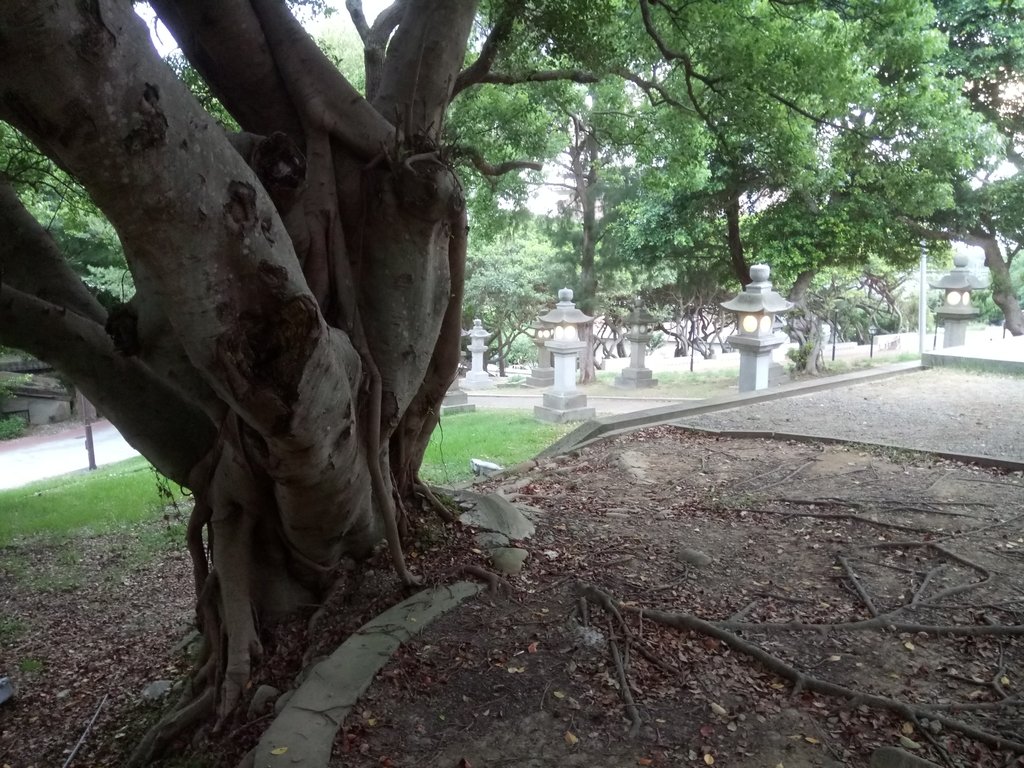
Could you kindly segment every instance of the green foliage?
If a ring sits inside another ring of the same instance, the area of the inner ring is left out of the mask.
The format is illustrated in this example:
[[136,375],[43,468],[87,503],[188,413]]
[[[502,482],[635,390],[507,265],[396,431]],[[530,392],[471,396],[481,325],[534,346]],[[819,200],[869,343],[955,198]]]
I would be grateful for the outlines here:
[[4,417],[0,417],[0,440],[8,440],[20,437],[24,434],[27,427],[27,422],[22,416],[15,415]]
[[812,344],[806,343],[791,348],[786,351],[786,357],[791,363],[788,370],[792,373],[801,373],[807,370],[807,366],[815,347]]

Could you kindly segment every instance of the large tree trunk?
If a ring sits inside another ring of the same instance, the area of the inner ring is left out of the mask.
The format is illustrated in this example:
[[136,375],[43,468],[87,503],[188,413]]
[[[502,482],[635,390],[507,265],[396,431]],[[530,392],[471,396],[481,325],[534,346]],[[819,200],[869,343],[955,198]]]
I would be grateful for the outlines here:
[[1024,314],[1013,285],[1008,263],[1004,258],[997,239],[991,235],[975,240],[974,244],[982,246],[985,256],[985,265],[990,270],[991,280],[992,300],[1002,310],[1004,317],[1004,327],[1014,336],[1024,335]]
[[106,334],[104,311],[89,299],[10,192],[0,188],[0,224],[4,280],[0,293],[0,341],[34,351],[67,373],[159,469],[192,488],[196,501],[188,542],[195,566],[199,620],[208,642],[191,705],[152,733],[135,758],[144,765],[182,725],[215,710],[224,718],[243,697],[260,643],[255,617],[265,620],[318,600],[342,557],[364,557],[385,533],[398,574],[409,582],[398,537],[394,495],[414,490],[416,469],[457,364],[466,225],[459,183],[438,150],[443,119],[476,10],[473,0],[407,2],[376,74],[373,104],[360,97],[327,61],[279,0],[155,0],[154,6],[212,89],[247,133],[228,138],[152,49],[147,30],[128,3],[13,0],[0,6],[0,117],[15,126],[82,183],[119,233],[139,294]]
[[[575,189],[582,220],[582,231],[580,261],[580,286],[576,297],[578,306],[584,313],[593,316],[596,310],[597,277],[595,264],[598,235],[597,192],[597,179],[598,145],[592,131],[581,118],[573,117],[575,138],[569,149],[570,161]],[[580,355],[580,382],[586,384],[596,381],[595,341],[592,322],[579,327],[580,340],[585,343]]]

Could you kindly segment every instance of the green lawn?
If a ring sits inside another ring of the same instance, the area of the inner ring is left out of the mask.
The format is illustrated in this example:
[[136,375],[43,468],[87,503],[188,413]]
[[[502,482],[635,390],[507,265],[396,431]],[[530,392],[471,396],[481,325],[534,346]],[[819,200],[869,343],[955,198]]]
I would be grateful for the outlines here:
[[76,473],[40,481],[15,489],[0,491],[0,547],[17,537],[42,535],[61,536],[84,529],[97,533],[107,531],[149,519],[170,499],[162,496],[158,490],[158,476],[146,460],[140,457],[110,465],[89,473]]
[[[46,536],[60,538],[73,533],[99,534],[151,519],[171,500],[158,490],[158,476],[144,458],[135,458],[86,473],[76,473],[36,482],[18,489],[0,491],[0,547],[19,537]],[[527,411],[479,411],[446,416],[433,435],[424,460],[421,476],[428,482],[442,484],[458,483],[472,478],[468,459],[477,458],[509,466],[530,458],[576,425],[554,425],[538,422]]]
[[473,477],[469,464],[471,458],[483,459],[507,467],[531,458],[543,449],[578,425],[555,425],[536,421],[530,412],[517,410],[492,410],[454,414],[444,417],[432,436],[426,452],[420,476],[429,483],[450,484],[465,481]]

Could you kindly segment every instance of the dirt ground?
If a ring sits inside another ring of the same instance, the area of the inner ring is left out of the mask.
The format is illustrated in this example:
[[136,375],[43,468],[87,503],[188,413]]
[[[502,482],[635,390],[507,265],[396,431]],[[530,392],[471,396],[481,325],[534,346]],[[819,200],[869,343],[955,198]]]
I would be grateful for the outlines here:
[[[526,767],[647,765],[800,766],[867,765],[872,749],[891,744],[953,766],[1006,766],[1016,759],[1012,750],[998,750],[957,733],[952,721],[1019,741],[1024,733],[1022,623],[1024,619],[1024,484],[1020,477],[904,454],[871,453],[839,446],[709,438],[665,426],[593,446],[567,463],[490,485],[536,509],[538,535],[526,545],[532,556],[509,596],[482,599],[433,626],[388,666],[339,737],[333,766],[522,766]],[[802,690],[715,636],[663,626],[638,608],[651,608],[730,624],[733,635],[821,681],[919,706],[915,717],[820,693],[805,681]],[[621,622],[591,601],[584,626],[579,583],[595,586],[625,603]],[[636,738],[628,738],[631,720],[622,698],[624,673],[640,725]],[[860,625],[874,615],[882,616],[874,630]],[[610,643],[626,661],[619,672]],[[765,624],[798,623],[790,630]]]
[[[332,767],[425,768],[718,765],[747,767],[862,766],[879,745],[895,745],[952,767],[1023,765],[1014,749],[991,746],[997,737],[1024,742],[1024,477],[972,467],[901,451],[870,451],[838,445],[720,438],[660,426],[589,446],[570,458],[483,484],[529,507],[538,524],[529,559],[506,593],[482,596],[432,626],[391,660],[338,736]],[[183,650],[193,593],[185,551],[152,542],[181,533],[175,522],[159,521],[139,530],[70,547],[23,542],[0,551],[0,675],[10,674],[19,689],[16,700],[0,707],[0,767],[61,766],[102,701],[104,705],[71,766],[121,766],[128,747],[160,709],[139,699],[147,682],[176,679],[189,665]],[[377,561],[336,593],[339,620],[322,627],[314,653],[328,653],[350,631],[401,595],[385,563]],[[409,555],[415,568],[436,583],[462,564],[487,565],[484,553],[467,548],[471,531],[450,531],[435,523],[423,528]],[[233,765],[270,717],[256,712],[191,749],[184,743],[175,766]],[[253,682],[287,688],[302,664],[302,621],[267,631],[268,656]],[[885,710],[883,698],[909,703],[915,709]]]

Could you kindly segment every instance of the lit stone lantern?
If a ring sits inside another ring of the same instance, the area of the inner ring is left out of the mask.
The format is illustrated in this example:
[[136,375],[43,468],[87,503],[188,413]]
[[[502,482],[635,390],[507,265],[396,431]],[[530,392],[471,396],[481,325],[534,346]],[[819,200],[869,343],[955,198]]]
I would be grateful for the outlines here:
[[642,307],[640,298],[636,297],[632,311],[627,319],[629,327],[626,337],[630,344],[630,366],[623,369],[613,382],[614,386],[625,389],[636,389],[653,387],[657,385],[657,380],[652,378],[653,372],[644,366],[647,343],[651,340],[653,326],[657,323],[657,319]]
[[483,329],[481,319],[474,319],[472,328],[469,332],[470,339],[469,350],[472,356],[471,369],[466,376],[462,386],[468,389],[480,389],[489,388],[495,385],[485,370],[484,355],[487,349],[486,342],[492,334]]
[[544,322],[538,317],[531,324],[527,330],[527,335],[531,338],[537,349],[537,364],[531,368],[531,375],[525,380],[528,387],[545,388],[552,386],[554,381],[554,371],[552,363],[552,353],[544,346],[553,336],[553,328]]
[[936,313],[936,318],[942,322],[944,329],[943,348],[962,346],[966,343],[966,331],[970,321],[980,316],[980,310],[972,304],[972,292],[985,287],[987,283],[973,275],[967,266],[969,258],[965,255],[959,254],[954,256],[954,269],[930,286],[945,291],[943,303]]
[[586,395],[576,389],[576,372],[578,355],[585,347],[585,342],[579,340],[578,327],[594,319],[579,310],[572,301],[573,291],[564,287],[558,294],[559,301],[554,309],[539,318],[540,322],[546,324],[552,331],[551,338],[545,342],[545,348],[550,351],[553,357],[554,374],[552,388],[543,394],[543,405],[534,407],[535,417],[540,420],[558,423],[587,420],[594,417],[595,409],[586,407]]
[[767,388],[772,351],[788,341],[787,335],[774,332],[774,316],[792,308],[793,304],[774,291],[769,280],[770,268],[766,265],[760,264],[751,266],[750,273],[751,281],[740,294],[720,306],[737,314],[736,333],[729,337],[729,343],[740,352],[739,392],[753,391]]

